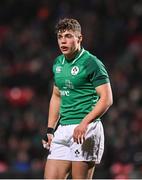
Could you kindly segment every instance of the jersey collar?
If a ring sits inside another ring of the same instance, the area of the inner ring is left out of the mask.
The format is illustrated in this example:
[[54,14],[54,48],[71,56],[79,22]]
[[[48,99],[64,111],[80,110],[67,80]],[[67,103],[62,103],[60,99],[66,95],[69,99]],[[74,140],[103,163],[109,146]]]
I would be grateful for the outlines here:
[[[76,58],[72,61],[72,65],[73,64],[81,57],[85,50],[83,47],[80,52],[76,55]],[[65,57],[63,57],[62,65],[63,63],[64,65],[65,59]]]

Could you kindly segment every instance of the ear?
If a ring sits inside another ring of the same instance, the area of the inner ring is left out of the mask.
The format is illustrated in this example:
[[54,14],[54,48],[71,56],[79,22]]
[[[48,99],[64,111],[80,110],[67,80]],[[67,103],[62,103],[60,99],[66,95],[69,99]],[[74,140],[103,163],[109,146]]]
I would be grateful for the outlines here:
[[83,38],[81,34],[78,38],[80,43],[81,43]]

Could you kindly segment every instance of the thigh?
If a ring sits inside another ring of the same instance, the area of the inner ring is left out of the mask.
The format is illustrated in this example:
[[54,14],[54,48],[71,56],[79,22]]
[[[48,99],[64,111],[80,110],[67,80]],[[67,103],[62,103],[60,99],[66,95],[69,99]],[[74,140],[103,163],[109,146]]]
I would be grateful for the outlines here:
[[66,178],[71,168],[71,163],[70,161],[58,160],[53,160],[49,159],[51,160],[47,160],[45,167],[44,176],[45,179],[62,179]]
[[94,162],[77,161],[73,161],[72,164],[72,179],[92,179],[95,167],[95,166]]
[[94,122],[96,123],[91,123],[88,128],[85,139],[86,140],[82,143],[84,144],[78,144],[75,142],[72,143],[71,148],[71,160],[74,161],[86,161],[91,162],[92,160],[95,164],[99,164],[101,160],[103,154],[104,148],[104,135],[103,128],[101,122]]
[[52,142],[51,140],[51,145],[49,151],[48,157],[47,158],[52,160],[52,159],[56,160],[60,160],[71,161],[70,144],[69,137],[70,139],[70,133],[65,132],[67,131],[66,126],[62,127],[63,126],[59,126],[57,130],[54,135]]

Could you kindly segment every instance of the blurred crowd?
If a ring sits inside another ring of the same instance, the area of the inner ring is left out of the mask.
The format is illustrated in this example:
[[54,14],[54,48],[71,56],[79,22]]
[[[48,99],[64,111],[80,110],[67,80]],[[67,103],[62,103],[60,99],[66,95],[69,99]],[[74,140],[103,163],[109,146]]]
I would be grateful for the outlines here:
[[141,84],[142,80],[142,2],[139,0],[127,0],[123,1],[115,0],[53,0],[4,0],[0,2],[0,178],[43,178],[44,163],[48,152],[42,148],[41,139],[46,130],[49,103],[53,81],[52,67],[55,57],[60,53],[57,46],[56,37],[54,33],[54,27],[57,21],[63,17],[70,17],[77,18],[82,25],[83,41],[83,46],[104,62],[110,75],[114,98],[114,104],[102,119],[105,131],[105,151],[102,162],[96,169],[94,178],[133,179],[142,177],[142,88]]

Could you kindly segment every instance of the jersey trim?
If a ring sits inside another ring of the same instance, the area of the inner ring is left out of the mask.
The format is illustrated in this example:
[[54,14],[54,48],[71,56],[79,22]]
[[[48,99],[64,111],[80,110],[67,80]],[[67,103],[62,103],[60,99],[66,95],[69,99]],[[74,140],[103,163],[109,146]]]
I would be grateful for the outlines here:
[[[85,51],[83,47],[78,57],[73,60],[72,63],[73,64],[82,56]],[[63,57],[62,65],[63,65],[65,61],[65,57]]]

